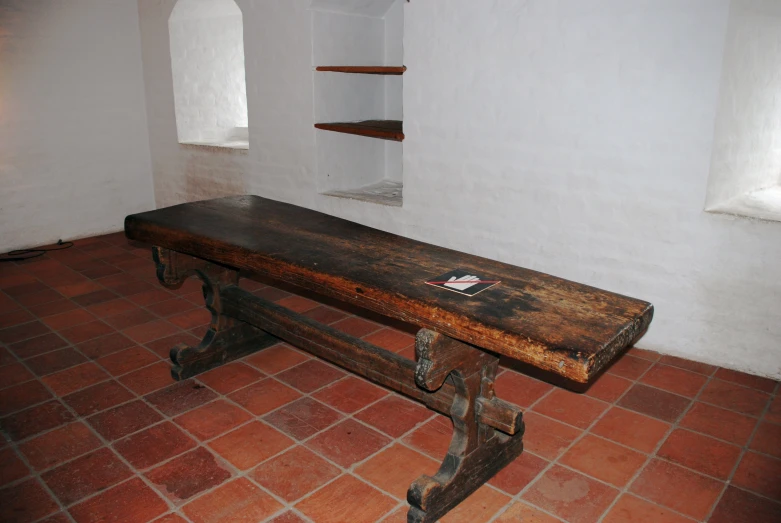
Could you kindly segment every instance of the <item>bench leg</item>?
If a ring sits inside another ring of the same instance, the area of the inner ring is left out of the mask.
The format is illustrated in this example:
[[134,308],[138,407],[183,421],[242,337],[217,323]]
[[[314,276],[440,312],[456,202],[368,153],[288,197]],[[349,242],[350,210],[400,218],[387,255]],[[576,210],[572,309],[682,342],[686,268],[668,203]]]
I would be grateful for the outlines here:
[[184,344],[179,344],[171,349],[170,356],[174,365],[171,370],[174,379],[179,380],[188,378],[277,343],[278,339],[263,331],[245,322],[226,316],[223,312],[221,293],[224,287],[238,285],[238,271],[176,252],[155,247],[153,253],[157,269],[158,280],[167,288],[179,288],[189,276],[197,276],[203,283],[203,291],[207,309],[212,313],[212,319],[209,329],[198,346],[194,347]]
[[422,476],[412,483],[408,491],[407,498],[411,506],[408,513],[408,523],[424,523],[436,521],[468,496],[521,454],[523,447],[522,441],[523,427],[520,420],[518,429],[511,437],[478,421],[482,411],[489,409],[494,396],[493,384],[498,365],[498,357],[423,328],[418,334],[416,341],[416,349],[418,360],[415,377],[417,385],[429,391],[438,390],[448,378],[456,388],[450,415],[454,424],[454,434],[447,454],[439,470],[434,477]]

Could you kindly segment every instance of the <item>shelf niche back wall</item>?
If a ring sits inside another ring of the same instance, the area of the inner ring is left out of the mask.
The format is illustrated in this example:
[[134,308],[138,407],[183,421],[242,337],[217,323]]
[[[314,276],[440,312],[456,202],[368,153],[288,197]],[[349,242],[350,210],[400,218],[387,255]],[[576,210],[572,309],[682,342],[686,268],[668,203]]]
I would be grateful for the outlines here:
[[[313,66],[403,66],[403,0],[313,0],[311,4],[313,27]],[[357,189],[386,181],[402,184],[402,143],[326,131],[317,131],[318,190],[322,193]],[[313,72],[315,100],[315,122],[345,122],[367,120],[402,120],[402,76]]]

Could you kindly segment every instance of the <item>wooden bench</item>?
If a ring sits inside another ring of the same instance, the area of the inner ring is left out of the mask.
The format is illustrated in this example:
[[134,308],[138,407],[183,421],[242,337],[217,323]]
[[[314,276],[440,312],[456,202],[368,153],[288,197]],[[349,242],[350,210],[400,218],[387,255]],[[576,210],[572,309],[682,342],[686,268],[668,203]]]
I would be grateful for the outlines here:
[[[447,455],[435,477],[422,476],[410,486],[408,522],[429,522],[437,520],[522,453],[523,421],[520,409],[494,396],[494,381],[500,356],[515,359],[579,383],[586,383],[646,331],[654,310],[649,303],[533,271],[401,237],[300,207],[255,196],[239,196],[185,204],[128,216],[125,222],[126,237],[153,245],[158,278],[164,286],[176,288],[191,274],[202,279],[206,304],[214,318],[199,347],[177,346],[171,352],[173,378],[184,379],[273,344],[280,339],[389,388],[416,399],[453,419],[454,433]],[[247,270],[421,327],[415,339],[417,363],[320,323],[238,288],[239,270]],[[453,271],[478,277],[484,291],[470,297],[461,286],[436,279]]]

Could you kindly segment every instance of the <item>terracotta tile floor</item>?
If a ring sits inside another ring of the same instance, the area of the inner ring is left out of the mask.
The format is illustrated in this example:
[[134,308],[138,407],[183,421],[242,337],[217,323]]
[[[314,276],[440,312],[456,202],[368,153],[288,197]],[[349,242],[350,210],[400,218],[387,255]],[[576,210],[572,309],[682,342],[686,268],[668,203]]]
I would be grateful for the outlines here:
[[[185,382],[171,382],[167,351],[178,342],[197,343],[208,323],[198,282],[191,281],[175,292],[157,285],[148,249],[128,244],[121,233],[78,241],[76,247],[28,262],[0,264],[0,521],[158,522],[338,522],[405,521],[405,489],[419,474],[434,472],[446,450],[452,429],[449,420],[282,343]],[[781,521],[781,401],[777,382],[633,348],[581,395],[505,368],[495,386],[500,396],[526,409],[526,452],[443,520],[450,522],[673,522],[756,523]],[[241,284],[252,292],[388,349],[413,357],[413,337],[408,332],[245,278]]]

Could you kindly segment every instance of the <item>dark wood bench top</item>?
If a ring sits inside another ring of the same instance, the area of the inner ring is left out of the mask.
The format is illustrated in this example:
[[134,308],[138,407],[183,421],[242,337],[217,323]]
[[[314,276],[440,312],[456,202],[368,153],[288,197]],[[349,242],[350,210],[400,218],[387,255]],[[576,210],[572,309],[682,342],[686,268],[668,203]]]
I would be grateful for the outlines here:
[[[255,196],[238,196],[178,205],[126,217],[126,233],[129,238],[245,270],[252,271],[369,309],[378,313],[424,327],[584,383],[646,330],[653,316],[653,306],[646,302],[515,266],[405,238],[311,210]],[[501,283],[472,297],[424,284],[428,280],[455,269],[463,269]]]

